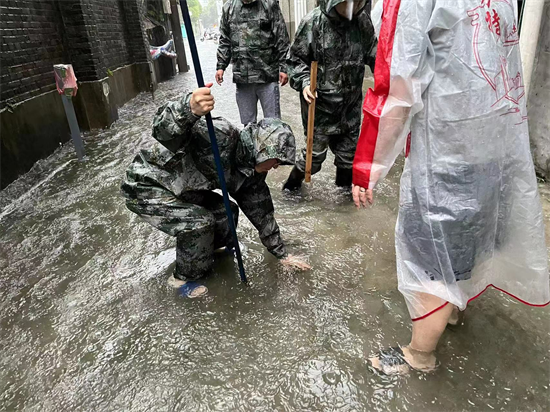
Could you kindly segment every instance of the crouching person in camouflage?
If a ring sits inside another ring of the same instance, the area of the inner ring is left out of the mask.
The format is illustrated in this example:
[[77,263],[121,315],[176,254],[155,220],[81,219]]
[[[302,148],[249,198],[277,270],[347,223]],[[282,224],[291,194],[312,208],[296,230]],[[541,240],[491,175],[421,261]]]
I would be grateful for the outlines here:
[[[204,276],[212,269],[215,249],[232,246],[233,242],[224,207],[222,196],[212,191],[220,187],[206,124],[200,117],[214,109],[214,100],[209,87],[198,89],[179,100],[168,103],[158,109],[153,122],[153,137],[160,143],[149,150],[142,150],[128,168],[122,190],[128,208],[152,225],[166,233],[177,238],[176,267],[172,284],[181,287]],[[213,118],[229,193],[237,203],[231,202],[236,221],[240,208],[256,228],[265,247],[285,265],[302,269],[310,268],[298,259],[288,255],[274,216],[274,208],[269,189],[265,181],[268,171],[282,164],[294,164],[295,142],[290,127],[278,119],[265,119],[258,123],[251,124],[240,132],[224,118]],[[193,284],[193,288],[188,288],[188,296],[193,297],[206,293],[206,287]]]
[[[329,147],[335,156],[336,174],[336,185],[350,188],[352,181],[352,167],[360,129],[363,79],[366,65],[374,66],[376,40],[373,27],[368,12],[369,0],[320,0],[319,5],[303,18],[289,52],[287,61],[291,87],[300,92],[303,127],[307,136],[308,111],[309,105],[315,97],[310,89],[310,66],[313,60],[318,62],[317,90],[312,165],[312,175],[320,171]],[[305,148],[302,153],[283,188],[289,190],[295,190],[300,188],[305,175]]]

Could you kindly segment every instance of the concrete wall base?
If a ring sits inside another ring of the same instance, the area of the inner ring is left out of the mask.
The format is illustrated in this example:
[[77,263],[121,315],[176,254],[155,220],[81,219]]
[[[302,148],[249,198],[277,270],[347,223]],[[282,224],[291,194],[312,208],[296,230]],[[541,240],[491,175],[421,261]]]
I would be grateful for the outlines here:
[[545,2],[540,34],[538,48],[535,61],[534,71],[531,78],[528,105],[529,127],[533,156],[537,174],[550,181],[550,122],[549,118],[550,106],[550,0],[546,0]]
[[0,112],[0,190],[5,187],[19,176],[27,172],[37,160],[47,157],[61,144],[67,142],[70,138],[69,128],[61,98],[56,90],[30,99]]
[[112,76],[109,76],[97,81],[91,81],[79,83],[79,89],[77,95],[74,99],[76,113],[81,129],[88,130],[107,127],[118,119],[118,109],[128,101],[135,97],[138,93],[150,90],[151,80],[149,65],[148,63],[138,63],[122,67],[112,72]]

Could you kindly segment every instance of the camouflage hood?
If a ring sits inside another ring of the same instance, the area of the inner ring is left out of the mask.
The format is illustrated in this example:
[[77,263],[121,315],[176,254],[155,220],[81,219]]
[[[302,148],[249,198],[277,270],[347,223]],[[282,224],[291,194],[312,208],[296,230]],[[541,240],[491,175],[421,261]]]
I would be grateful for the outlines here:
[[335,20],[342,21],[348,21],[338,14],[335,8],[338,4],[346,2],[354,3],[358,3],[360,2],[364,3],[361,9],[354,15],[358,15],[365,7],[371,0],[319,0],[319,4],[320,10],[332,20],[337,19]]
[[278,119],[263,119],[257,123],[250,124],[241,131],[240,136],[240,144],[237,150],[237,164],[240,170],[248,176],[252,174],[255,166],[258,164],[271,159],[278,159],[281,165],[294,165],[295,159],[295,138],[290,126]]

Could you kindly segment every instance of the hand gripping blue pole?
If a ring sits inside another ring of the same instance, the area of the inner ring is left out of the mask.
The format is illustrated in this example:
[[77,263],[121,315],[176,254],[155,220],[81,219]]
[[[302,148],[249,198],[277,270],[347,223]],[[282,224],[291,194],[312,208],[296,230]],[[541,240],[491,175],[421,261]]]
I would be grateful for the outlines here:
[[[223,168],[221,161],[212,118],[210,112],[205,116],[208,130],[221,188],[227,216],[232,234],[236,256],[238,262],[240,278],[246,284],[247,280],[244,269],[241,252],[237,236],[235,224],[226,185],[225,177]],[[197,81],[199,87],[205,86],[195,40],[188,8],[187,4],[187,0],[180,0],[180,4],[188,39]]]

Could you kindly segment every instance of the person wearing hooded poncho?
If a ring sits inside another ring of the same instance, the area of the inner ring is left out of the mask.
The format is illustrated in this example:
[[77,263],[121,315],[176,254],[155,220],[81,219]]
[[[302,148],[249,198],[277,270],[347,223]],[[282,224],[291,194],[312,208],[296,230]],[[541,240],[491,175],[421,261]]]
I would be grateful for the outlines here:
[[517,3],[505,0],[467,0],[456,2],[433,0],[383,0],[374,7],[373,16],[379,39],[374,88],[368,91],[363,107],[364,119],[353,167],[353,196],[358,207],[371,203],[378,183],[384,178],[400,153],[405,151],[407,157],[401,181],[399,214],[395,234],[398,282],[413,321],[412,339],[409,345],[384,351],[371,359],[373,366],[386,372],[398,372],[408,365],[421,370],[432,370],[436,364],[434,350],[448,322],[457,323],[456,315],[489,287],[493,287],[531,306],[546,306],[550,301],[549,278],[543,219],[529,143],[525,92],[519,48],[518,14]]
[[[137,214],[150,224],[168,234],[177,238],[175,278],[175,285],[199,279],[212,270],[215,248],[232,247],[233,241],[226,215],[222,196],[212,191],[220,188],[206,123],[201,117],[214,109],[214,100],[209,88],[205,87],[185,95],[180,100],[169,102],[158,109],[153,121],[153,136],[158,142],[152,149],[140,151],[126,171],[126,177],[121,187],[128,209]],[[256,228],[264,246],[284,264],[304,269],[306,265],[288,254],[274,215],[274,207],[266,181],[267,171],[280,165],[294,165],[295,149],[295,140],[290,126],[277,119],[264,119],[258,123],[253,123],[240,131],[224,118],[214,116],[213,120],[229,194],[236,202],[231,202],[234,215],[237,221],[240,208]]]
[[[308,107],[314,97],[310,89],[310,66],[313,61],[317,61],[318,65],[314,135],[313,141],[312,174],[319,172],[326,158],[329,147],[335,156],[336,174],[336,185],[343,187],[351,187],[352,165],[360,129],[362,93],[365,65],[373,68],[376,43],[373,27],[368,13],[370,2],[366,0],[321,0],[318,6],[303,18],[297,31],[295,39],[288,53],[287,63],[291,87],[300,92],[301,110],[304,133],[307,137]],[[289,190],[299,189],[305,176],[305,161],[306,151],[304,148],[283,188]]]

